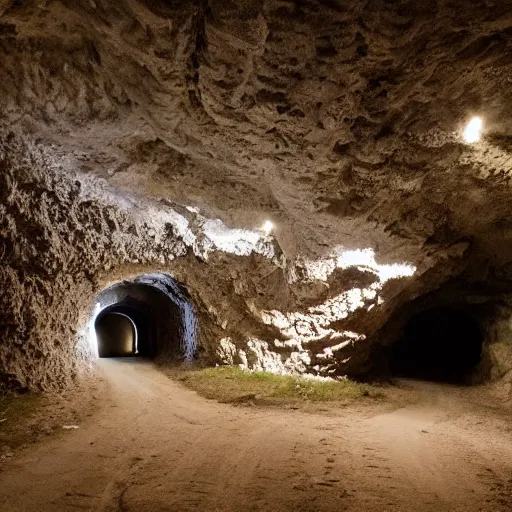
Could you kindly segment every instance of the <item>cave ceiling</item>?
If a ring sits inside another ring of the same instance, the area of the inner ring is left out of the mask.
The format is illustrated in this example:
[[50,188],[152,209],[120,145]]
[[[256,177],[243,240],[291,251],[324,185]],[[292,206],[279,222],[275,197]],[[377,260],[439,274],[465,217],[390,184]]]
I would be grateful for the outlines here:
[[[335,247],[374,249],[382,260],[418,260],[461,244],[472,245],[501,264],[511,259],[512,205],[511,183],[512,99],[512,2],[484,0],[350,1],[324,0],[209,0],[184,1],[108,0],[0,0],[0,125],[21,132],[45,147],[59,166],[102,177],[122,194],[133,194],[197,208],[233,227],[256,228],[269,218],[286,256],[322,257]],[[460,134],[466,122],[476,114],[484,119],[484,137],[475,144],[466,144]]]

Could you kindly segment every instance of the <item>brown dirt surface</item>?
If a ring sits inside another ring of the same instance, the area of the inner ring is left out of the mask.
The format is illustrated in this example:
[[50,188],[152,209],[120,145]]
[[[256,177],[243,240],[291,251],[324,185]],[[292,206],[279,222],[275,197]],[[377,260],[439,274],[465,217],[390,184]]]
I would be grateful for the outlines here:
[[32,444],[60,434],[65,431],[64,426],[71,426],[79,424],[87,417],[93,416],[97,409],[97,400],[101,392],[103,382],[89,374],[75,386],[63,393],[51,393],[44,395],[32,393],[19,394],[9,393],[0,394],[0,472],[2,463],[15,456],[15,452]]
[[401,382],[397,396],[406,392],[412,397],[392,406],[362,405],[360,401],[343,408],[323,405],[323,411],[234,406],[205,399],[157,371],[152,364],[134,360],[102,360],[101,365],[108,387],[101,392],[97,413],[80,421],[79,428],[19,451],[0,465],[0,508],[3,512],[88,510],[93,511],[182,511],[197,510],[230,511],[420,511],[506,512],[512,508],[512,430],[509,411],[486,388],[464,388],[418,382]]

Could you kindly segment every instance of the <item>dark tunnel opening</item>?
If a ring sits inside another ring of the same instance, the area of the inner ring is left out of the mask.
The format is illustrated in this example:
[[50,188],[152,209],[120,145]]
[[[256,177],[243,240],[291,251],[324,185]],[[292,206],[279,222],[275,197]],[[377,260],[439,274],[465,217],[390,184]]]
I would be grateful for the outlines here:
[[483,344],[483,334],[478,321],[468,311],[447,307],[441,307],[423,311],[412,316],[405,325],[400,338],[391,348],[390,369],[393,375],[399,377],[416,378],[440,382],[455,383],[469,383],[476,369],[482,358]]
[[[187,349],[191,352],[194,348],[190,342],[194,333],[190,321],[186,326],[184,319],[193,317],[193,312],[182,290],[173,285],[169,277],[162,275],[146,275],[131,281],[124,281],[106,289],[98,296],[98,307],[103,306],[94,321],[95,338],[98,358],[136,356],[153,359],[168,360],[182,359],[187,357]],[[184,315],[183,310],[189,315]]]

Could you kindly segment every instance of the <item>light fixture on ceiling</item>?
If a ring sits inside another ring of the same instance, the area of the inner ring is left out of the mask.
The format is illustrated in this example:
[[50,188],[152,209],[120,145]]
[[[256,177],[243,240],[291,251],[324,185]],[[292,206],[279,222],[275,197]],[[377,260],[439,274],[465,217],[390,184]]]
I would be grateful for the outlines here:
[[273,225],[271,221],[267,220],[264,224],[262,228],[262,229],[266,234],[270,234],[273,228]]
[[468,123],[465,128],[463,132],[463,137],[466,143],[474,143],[480,140],[481,136],[482,129],[483,123],[480,117],[474,116]]

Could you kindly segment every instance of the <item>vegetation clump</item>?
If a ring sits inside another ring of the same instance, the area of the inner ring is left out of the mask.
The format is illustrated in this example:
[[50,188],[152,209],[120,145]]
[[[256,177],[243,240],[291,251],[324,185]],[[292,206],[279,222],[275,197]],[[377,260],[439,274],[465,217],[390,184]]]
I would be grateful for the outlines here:
[[382,396],[381,392],[372,385],[353,381],[348,379],[337,380],[316,378],[305,376],[282,375],[259,371],[247,371],[235,366],[220,366],[213,368],[209,368],[181,370],[166,370],[167,374],[183,383],[204,397],[227,403],[240,402],[252,400],[267,402],[277,401],[344,402],[364,398],[376,398]]

